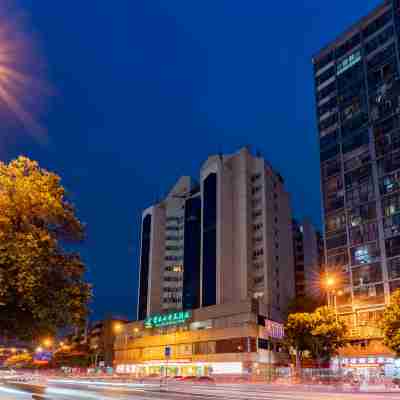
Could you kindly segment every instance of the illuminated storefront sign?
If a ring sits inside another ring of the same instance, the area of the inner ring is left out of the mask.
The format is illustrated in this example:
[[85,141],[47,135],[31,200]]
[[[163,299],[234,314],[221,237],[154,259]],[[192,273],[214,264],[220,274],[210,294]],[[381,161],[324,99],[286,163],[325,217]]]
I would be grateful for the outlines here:
[[264,335],[267,338],[282,339],[284,336],[284,328],[283,324],[278,323],[270,320],[265,320],[265,324]]
[[337,68],[337,75],[339,75],[343,73],[347,70],[352,67],[356,64],[361,60],[361,52],[362,51],[358,50],[344,59],[340,62],[338,63]]
[[178,312],[164,314],[154,315],[148,318],[144,322],[144,326],[147,328],[160,327],[165,326],[182,324],[186,322],[190,319],[192,315],[190,311],[182,311]]

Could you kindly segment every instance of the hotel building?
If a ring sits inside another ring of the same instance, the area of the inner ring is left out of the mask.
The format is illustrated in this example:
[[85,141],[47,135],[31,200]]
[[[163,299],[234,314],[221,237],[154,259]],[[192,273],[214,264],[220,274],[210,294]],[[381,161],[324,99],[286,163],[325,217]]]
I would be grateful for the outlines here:
[[209,157],[200,169],[200,184],[196,184],[190,177],[181,177],[164,200],[148,208],[143,212],[142,223],[138,312],[138,319],[142,320],[151,315],[169,311],[193,309],[257,298],[264,315],[274,320],[280,321],[289,301],[294,295],[293,250],[292,246],[291,215],[289,196],[284,187],[284,180],[262,157],[252,156],[246,147],[236,153],[231,155],[217,155]]
[[375,365],[377,374],[392,364],[390,353],[382,344],[379,322],[386,304],[390,302],[390,294],[400,286],[400,113],[399,49],[400,0],[387,0],[323,49],[313,58],[317,117],[319,133],[321,173],[324,213],[324,231],[327,269],[335,278],[337,293],[344,294],[335,298],[340,317],[348,323],[350,343],[354,345],[343,352],[347,364],[355,368],[358,363]]
[[[233,154],[210,156],[201,167],[198,185],[189,177],[181,177],[165,199],[146,209],[142,216],[138,317],[138,322],[126,325],[123,333],[117,337],[115,345],[115,363],[119,372],[160,373],[168,362],[172,373],[187,374],[198,373],[247,372],[263,374],[267,365],[282,365],[288,362],[286,355],[281,352],[282,324],[289,301],[295,296],[291,216],[289,196],[285,189],[283,178],[261,157],[252,155],[247,147]],[[165,354],[167,346],[171,354]]]

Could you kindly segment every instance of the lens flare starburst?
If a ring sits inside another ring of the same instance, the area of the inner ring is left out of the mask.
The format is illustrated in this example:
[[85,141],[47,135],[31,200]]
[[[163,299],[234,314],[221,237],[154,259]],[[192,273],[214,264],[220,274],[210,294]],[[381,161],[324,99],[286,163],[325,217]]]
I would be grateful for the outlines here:
[[20,12],[9,5],[2,5],[0,9],[0,118],[9,124],[16,123],[23,126],[25,132],[42,141],[46,138],[45,131],[38,121],[38,113],[43,104],[43,100],[48,91],[42,76],[44,64],[37,50],[32,32],[28,33],[26,16],[22,16]]

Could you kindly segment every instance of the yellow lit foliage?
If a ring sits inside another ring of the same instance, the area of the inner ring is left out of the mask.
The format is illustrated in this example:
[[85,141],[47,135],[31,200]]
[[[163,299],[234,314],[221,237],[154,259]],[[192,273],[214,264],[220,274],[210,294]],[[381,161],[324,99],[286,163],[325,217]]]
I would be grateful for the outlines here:
[[65,191],[58,176],[39,167],[38,163],[25,157],[20,157],[8,164],[0,163],[0,331],[25,338],[51,333],[58,328],[68,325],[81,323],[87,314],[87,304],[91,296],[91,288],[83,279],[85,267],[77,253],[66,251],[65,244],[69,244],[69,248],[75,243],[82,241],[84,237],[84,227],[75,214],[74,207],[67,201]]

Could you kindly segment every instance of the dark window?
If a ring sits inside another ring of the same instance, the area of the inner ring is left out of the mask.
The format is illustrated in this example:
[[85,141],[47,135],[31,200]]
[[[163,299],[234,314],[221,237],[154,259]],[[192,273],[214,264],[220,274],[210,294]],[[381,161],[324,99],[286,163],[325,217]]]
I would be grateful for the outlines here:
[[210,306],[216,304],[216,234],[217,212],[217,175],[212,173],[205,178],[203,185],[204,190],[203,195],[204,200],[203,209],[203,254],[202,299],[203,306]]
[[353,268],[352,272],[353,282],[353,286],[365,285],[382,281],[382,271],[380,263],[373,264]]
[[237,338],[218,340],[216,343],[216,353],[248,353],[257,351],[256,340],[257,339],[248,337],[246,338]]
[[394,258],[396,259],[389,260],[388,263],[388,269],[389,279],[395,279],[400,278],[400,258]]
[[347,236],[345,232],[341,233],[332,237],[327,237],[326,240],[326,245],[327,249],[331,249],[343,246],[347,244]]
[[387,257],[392,257],[400,255],[400,237],[396,237],[389,239],[385,240],[386,253]]
[[148,289],[149,269],[150,255],[151,233],[151,223],[152,219],[151,215],[146,215],[143,220],[142,227],[141,249],[140,266],[140,280],[139,278],[140,285],[139,294],[138,317],[139,320],[144,320],[147,316],[147,307]]
[[367,27],[363,29],[363,35],[364,39],[368,37],[379,30],[390,21],[392,20],[391,10],[388,11],[371,22]]
[[368,132],[367,130],[356,133],[350,136],[345,140],[343,141],[342,146],[342,151],[344,154],[352,151],[360,147],[369,143],[369,139]]
[[185,204],[185,220],[184,233],[185,237],[184,244],[183,298],[183,309],[192,309],[200,307],[200,264],[201,220],[201,201],[200,197],[195,197],[187,200]]

